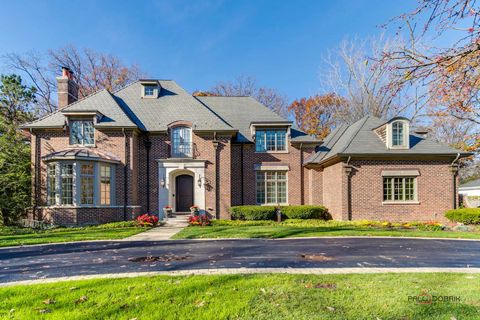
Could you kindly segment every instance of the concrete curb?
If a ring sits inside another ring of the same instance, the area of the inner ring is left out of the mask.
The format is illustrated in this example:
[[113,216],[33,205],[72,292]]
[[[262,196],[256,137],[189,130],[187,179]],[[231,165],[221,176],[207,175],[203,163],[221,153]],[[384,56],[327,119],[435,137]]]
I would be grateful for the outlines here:
[[131,278],[143,276],[158,276],[162,275],[171,276],[211,275],[257,274],[293,274],[316,275],[343,274],[374,274],[397,273],[457,273],[480,274],[480,268],[439,268],[436,267],[432,268],[236,268],[214,269],[198,269],[171,271],[137,272],[133,272],[110,274],[87,275],[30,280],[0,283],[0,287],[7,287],[19,285],[25,285],[46,284],[64,281],[86,280],[99,279],[110,279]]

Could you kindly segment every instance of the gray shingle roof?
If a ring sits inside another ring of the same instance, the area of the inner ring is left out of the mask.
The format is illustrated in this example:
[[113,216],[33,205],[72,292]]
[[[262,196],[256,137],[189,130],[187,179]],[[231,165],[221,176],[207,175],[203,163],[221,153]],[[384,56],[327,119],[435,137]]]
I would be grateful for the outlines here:
[[98,121],[96,125],[98,127],[136,127],[135,123],[133,123],[107,90],[101,90],[68,106],[48,116],[23,126],[27,128],[58,127],[62,127],[66,123],[66,118],[63,114],[63,112],[97,111],[103,115]]
[[480,179],[476,179],[460,185],[460,188],[480,188]]
[[338,155],[414,155],[455,155],[459,153],[463,156],[468,154],[445,145],[426,139],[414,134],[410,134],[410,148],[406,150],[404,149],[388,149],[386,145],[373,130],[383,125],[386,122],[373,116],[367,116],[349,126],[345,125],[340,126],[330,133],[316,154],[305,162],[310,163],[320,164]]
[[117,102],[130,116],[136,123],[140,129],[148,131],[163,131],[167,130],[169,124],[175,121],[188,121],[193,123],[193,130],[235,130],[231,126],[217,116],[182,88],[175,81],[169,80],[159,80],[161,87],[161,91],[158,98],[141,98],[141,86],[140,82],[135,82],[128,86],[114,93]]
[[[231,126],[239,130],[236,139],[237,142],[251,142],[252,140],[250,130],[250,126],[252,122],[263,123],[290,122],[265,106],[253,98],[244,96],[230,97],[208,96],[210,97],[195,97],[222,119]],[[311,142],[312,138],[300,131],[292,128],[292,140],[297,141],[295,140],[301,141],[303,138],[305,142]]]

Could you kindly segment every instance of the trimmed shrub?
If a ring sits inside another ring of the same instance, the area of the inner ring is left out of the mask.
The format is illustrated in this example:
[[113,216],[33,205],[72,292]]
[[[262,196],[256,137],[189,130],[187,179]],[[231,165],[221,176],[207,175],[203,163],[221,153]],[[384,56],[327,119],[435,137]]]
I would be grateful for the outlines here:
[[445,213],[445,217],[451,221],[458,222],[466,224],[480,224],[480,208],[464,208],[460,209],[450,210]]
[[317,219],[330,220],[331,216],[329,215],[327,210],[324,206],[310,205],[293,205],[291,206],[286,206],[281,208],[282,214],[286,216],[289,219]]
[[276,217],[276,208],[273,206],[262,206],[249,205],[245,206],[235,206],[230,208],[231,218],[234,220],[274,220]]

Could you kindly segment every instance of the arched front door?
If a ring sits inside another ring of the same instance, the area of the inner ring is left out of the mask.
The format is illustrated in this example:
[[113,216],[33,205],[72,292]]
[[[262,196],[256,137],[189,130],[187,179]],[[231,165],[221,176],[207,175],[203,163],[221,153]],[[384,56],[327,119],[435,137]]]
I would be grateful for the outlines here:
[[190,211],[190,206],[194,205],[194,197],[193,199],[194,192],[193,177],[189,175],[178,175],[175,179],[176,186],[175,187],[176,192],[175,196],[176,200],[176,212],[186,212]]

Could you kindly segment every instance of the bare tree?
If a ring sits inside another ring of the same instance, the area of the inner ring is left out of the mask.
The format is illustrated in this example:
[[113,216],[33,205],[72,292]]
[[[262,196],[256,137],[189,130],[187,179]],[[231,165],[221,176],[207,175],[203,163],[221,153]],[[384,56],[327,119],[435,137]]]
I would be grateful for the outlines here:
[[400,114],[407,116],[413,119],[419,116],[420,109],[414,98],[417,92],[405,92],[402,87],[392,84],[391,71],[383,64],[377,61],[384,51],[393,46],[390,40],[381,36],[377,38],[371,38],[364,40],[354,39],[342,41],[336,50],[330,51],[325,60],[326,68],[320,74],[321,87],[326,93],[332,92],[339,96],[343,96],[347,101],[344,108],[336,109],[335,116],[339,122],[352,123],[367,115],[371,115],[385,119]]
[[253,97],[272,110],[283,116],[288,117],[288,104],[286,96],[282,95],[272,88],[263,87],[259,85],[254,77],[248,76],[239,76],[234,81],[226,82],[220,82],[208,91],[197,91],[192,94],[199,96],[249,96]]
[[121,62],[119,58],[113,55],[100,53],[94,51],[90,49],[84,49],[80,50],[70,45],[63,48],[51,50],[47,54],[42,55],[37,52],[31,52],[24,54],[12,53],[2,56],[6,66],[15,72],[23,75],[26,80],[37,89],[37,111],[39,115],[51,113],[57,109],[57,103],[56,99],[57,83],[55,78],[62,67],[69,67],[74,73],[74,78],[79,85],[79,98],[84,97],[94,92],[104,88],[111,91],[115,90],[124,86],[130,82],[144,76],[137,65],[126,65]]
[[[429,91],[428,101],[436,110],[440,114],[449,114],[457,118],[480,124],[480,4],[475,0],[420,0],[416,9],[412,11],[395,18],[394,21],[401,22],[399,29],[406,29],[411,41],[405,42],[403,46],[386,50],[382,59],[385,65],[389,65],[400,86],[423,86]],[[457,37],[452,45],[447,47],[438,47],[434,45],[435,41],[442,38],[446,32],[452,37]]]

